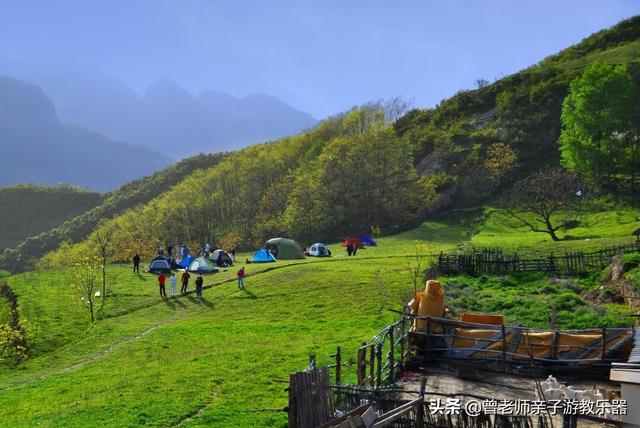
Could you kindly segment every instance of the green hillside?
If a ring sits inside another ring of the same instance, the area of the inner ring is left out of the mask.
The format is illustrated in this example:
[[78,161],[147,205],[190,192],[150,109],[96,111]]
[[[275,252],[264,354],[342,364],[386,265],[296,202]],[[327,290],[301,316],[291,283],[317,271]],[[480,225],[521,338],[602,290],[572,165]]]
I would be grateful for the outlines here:
[[[525,70],[473,91],[463,91],[432,109],[410,111],[396,120],[398,104],[369,104],[326,120],[310,131],[264,145],[257,145],[231,154],[217,165],[192,175],[162,195],[115,218],[103,227],[114,230],[114,259],[127,259],[135,252],[149,253],[166,242],[185,243],[196,249],[208,242],[218,246],[234,238],[242,248],[255,248],[270,237],[281,235],[292,237],[307,245],[316,240],[335,241],[348,234],[375,229],[390,234],[415,226],[427,215],[439,213],[450,208],[475,207],[493,203],[518,179],[545,167],[559,164],[560,110],[569,85],[585,66],[595,61],[630,62],[640,57],[639,40],[640,16],[589,37],[582,42]],[[66,248],[46,258],[49,265],[63,262],[70,249]],[[76,255],[88,254],[93,244],[89,242],[72,248]],[[634,75],[640,82],[639,66]]]
[[[217,164],[226,155],[220,154],[194,156],[179,162],[174,165],[147,177],[126,184],[117,190],[104,195],[99,204],[94,204],[82,210],[75,210],[75,215],[70,215],[65,219],[71,219],[62,224],[62,221],[50,224],[49,227],[41,227],[36,230],[37,223],[22,221],[21,227],[35,229],[24,233],[10,244],[14,248],[5,250],[0,256],[0,268],[12,271],[23,271],[33,268],[34,264],[43,254],[56,248],[63,242],[69,241],[76,242],[83,240],[96,226],[99,221],[110,218],[160,195],[195,171]],[[24,187],[14,187],[12,191],[6,191],[10,194],[21,195]],[[41,201],[36,201],[26,209],[37,209],[38,204],[42,204],[48,200],[44,197]],[[9,209],[2,204],[0,210]],[[47,213],[46,209],[41,213]]]
[[101,202],[102,198],[100,194],[69,186],[58,186],[50,187],[34,185],[20,185],[0,189],[0,250],[14,246],[25,239],[59,226],[66,221],[75,217],[93,208]]
[[[355,357],[357,347],[398,317],[397,313],[414,294],[410,270],[415,260],[424,256],[426,269],[440,252],[491,246],[539,257],[571,251],[584,251],[631,242],[640,214],[637,198],[620,188],[601,192],[577,222],[560,230],[560,242],[512,223],[499,198],[517,179],[560,161],[558,146],[561,104],[570,82],[595,60],[627,64],[639,58],[640,17],[627,20],[527,69],[473,91],[463,91],[433,109],[409,111],[398,119],[398,103],[367,104],[323,121],[305,133],[227,154],[197,157],[107,195],[101,205],[54,230],[26,241],[3,255],[1,262],[15,270],[23,259],[29,264],[46,251],[36,270],[3,277],[18,297],[19,311],[28,347],[26,359],[6,345],[0,355],[0,426],[286,426],[287,375],[306,366],[310,352],[317,355],[319,364],[328,364],[336,346],[341,346],[346,359]],[[448,309],[455,318],[464,311],[505,315],[507,324],[548,328],[553,317],[558,328],[575,329],[633,325],[631,304],[625,300],[608,269],[575,276],[560,277],[539,271],[510,275],[442,276]],[[293,237],[304,246],[317,241],[327,242],[334,253],[330,258],[247,264],[246,291],[238,290],[235,281],[236,266],[206,277],[203,301],[191,293],[161,301],[155,275],[132,273],[128,262],[135,251],[143,256],[143,269],[159,245],[186,243],[195,253],[206,243],[237,248],[240,262],[273,236]],[[91,323],[87,304],[77,287],[90,268],[100,271],[100,261],[95,261],[99,241],[105,242],[107,293],[97,297],[96,321]],[[346,234],[374,233],[379,246],[359,250],[357,257],[348,257],[338,243]],[[623,278],[625,285],[640,290],[638,254],[627,254],[621,262],[631,267]],[[8,310],[0,301],[0,323]]]
[[[200,302],[190,294],[164,302],[158,297],[155,275],[132,275],[129,266],[115,265],[108,266],[111,289],[104,311],[93,326],[71,285],[75,280],[72,268],[25,273],[8,278],[9,283],[19,296],[20,312],[29,327],[30,357],[14,368],[10,359],[0,366],[0,419],[8,426],[28,426],[40,423],[56,426],[118,425],[189,426],[284,426],[287,414],[278,410],[287,406],[286,383],[289,373],[304,367],[311,352],[316,354],[321,364],[330,362],[329,355],[340,345],[347,358],[353,358],[358,346],[398,316],[387,309],[399,310],[413,289],[405,263],[407,255],[415,254],[416,243],[422,243],[425,253],[434,254],[451,249],[495,232],[495,221],[479,222],[473,235],[467,233],[475,217],[461,216],[458,220],[428,221],[416,229],[377,240],[379,245],[360,251],[356,257],[347,257],[342,248],[332,244],[334,258],[278,262],[273,265],[247,265],[247,292],[238,291],[234,280],[235,268],[205,278],[204,300]],[[559,281],[539,273],[515,276],[443,277],[448,305],[455,315],[467,310],[505,314],[509,324],[542,327],[548,326],[550,306],[556,305],[558,325],[562,328],[629,325],[633,321],[625,304],[593,302],[584,297],[601,286],[593,277]],[[617,219],[614,211],[609,211],[597,238],[602,245],[636,227],[633,218]],[[546,241],[524,237],[519,244],[533,249]],[[580,233],[570,249],[581,249],[586,235]],[[608,235],[613,226],[624,230]]]

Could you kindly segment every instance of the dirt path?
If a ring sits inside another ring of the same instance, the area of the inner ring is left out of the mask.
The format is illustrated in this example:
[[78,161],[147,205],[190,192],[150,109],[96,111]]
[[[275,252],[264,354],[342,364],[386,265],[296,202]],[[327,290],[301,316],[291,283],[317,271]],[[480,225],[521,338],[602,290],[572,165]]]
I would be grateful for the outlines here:
[[66,366],[32,375],[28,377],[5,384],[0,386],[0,391],[2,391],[20,386],[49,377],[61,374],[68,373],[100,360],[110,354],[115,350],[130,343],[137,341],[153,331],[173,322],[179,318],[175,317],[161,323],[151,326],[139,334],[114,343],[98,352],[71,364]]

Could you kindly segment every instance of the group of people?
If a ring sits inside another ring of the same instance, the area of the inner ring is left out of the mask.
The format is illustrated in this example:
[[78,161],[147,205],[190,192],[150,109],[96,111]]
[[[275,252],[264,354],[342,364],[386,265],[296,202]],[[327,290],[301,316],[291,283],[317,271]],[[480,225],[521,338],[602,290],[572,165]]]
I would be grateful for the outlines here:
[[[160,295],[163,300],[167,300],[166,289],[165,287],[167,276],[161,272],[158,277],[158,282],[160,291]],[[181,294],[186,294],[188,290],[189,280],[191,276],[187,270],[181,275]],[[202,298],[203,281],[204,282],[202,275],[198,275],[195,282],[195,288],[197,298]],[[170,291],[170,297],[175,297],[177,281],[175,274],[172,272],[169,277]]]

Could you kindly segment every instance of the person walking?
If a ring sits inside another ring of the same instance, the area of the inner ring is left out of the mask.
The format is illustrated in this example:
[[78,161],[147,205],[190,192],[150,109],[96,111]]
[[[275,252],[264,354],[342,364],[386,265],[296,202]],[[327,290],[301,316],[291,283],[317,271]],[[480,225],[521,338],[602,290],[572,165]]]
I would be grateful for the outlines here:
[[245,288],[244,284],[245,270],[244,266],[237,271],[237,277],[238,289],[240,289],[244,290]]
[[181,289],[181,293],[183,294],[187,292],[188,284],[190,276],[187,269],[184,270],[186,271],[182,274],[181,279],[182,285]]
[[196,295],[198,298],[202,298],[203,279],[202,275],[198,275],[195,282],[196,286]]
[[176,283],[177,282],[176,279],[175,275],[172,271],[170,278],[170,295],[171,297],[175,297]]
[[167,300],[165,285],[166,278],[165,274],[161,272],[159,276],[158,277],[158,281],[160,290],[160,294],[163,300]]
[[138,253],[136,253],[133,258],[132,260],[133,262],[133,273],[139,273],[139,267],[141,259]]

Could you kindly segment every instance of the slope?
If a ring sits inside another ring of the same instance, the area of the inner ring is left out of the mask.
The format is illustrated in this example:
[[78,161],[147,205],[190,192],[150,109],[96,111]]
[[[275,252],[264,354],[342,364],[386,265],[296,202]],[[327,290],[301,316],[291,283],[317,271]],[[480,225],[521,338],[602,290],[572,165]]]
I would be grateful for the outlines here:
[[[637,63],[640,56],[640,15],[621,22],[612,28],[601,31],[533,66],[479,89],[462,91],[441,103],[434,109],[413,110],[397,121],[394,127],[405,143],[411,146],[415,155],[418,171],[423,175],[440,177],[442,200],[439,207],[466,207],[478,205],[498,194],[518,179],[549,165],[558,165],[560,157],[557,143],[561,128],[560,115],[563,100],[568,91],[569,84],[588,65],[596,61],[617,64]],[[637,68],[631,68],[640,82],[640,73]]]
[[69,241],[77,242],[85,238],[96,226],[99,222],[105,220],[153,199],[184,179],[195,171],[212,167],[225,158],[225,154],[212,154],[210,155],[200,155],[185,159],[163,170],[138,180],[125,184],[116,191],[106,194],[99,205],[56,227],[42,233],[27,238],[11,249],[7,249],[0,256],[0,266],[11,271],[24,271],[32,268],[36,260],[45,253],[56,248],[63,242]]
[[[379,247],[367,249],[354,258],[345,257],[334,245],[335,258],[278,263],[269,267],[248,265],[247,292],[236,290],[233,269],[205,278],[204,300],[198,301],[190,294],[163,302],[159,299],[154,275],[133,275],[126,266],[111,265],[108,272],[114,283],[102,320],[90,327],[87,313],[69,285],[74,277],[72,269],[20,274],[9,278],[9,284],[20,295],[21,313],[30,323],[31,357],[16,368],[0,367],[0,419],[13,426],[33,425],[43,422],[53,426],[136,426],[145,424],[167,426],[282,426],[287,418],[282,411],[254,411],[258,409],[283,409],[286,405],[285,383],[289,373],[305,366],[309,353],[316,353],[320,364],[330,363],[329,355],[340,345],[346,358],[352,358],[358,345],[397,317],[387,309],[399,309],[412,290],[404,263],[406,254],[413,254],[416,240],[424,243],[432,253],[447,250],[470,238],[465,232],[469,217],[456,221],[431,221],[412,231],[379,240]],[[579,292],[595,286],[581,281],[572,289],[564,289],[543,276],[489,278],[443,277],[448,292],[456,296],[455,310],[490,308],[507,315],[508,322],[531,326],[547,326],[549,306],[557,302],[560,327],[582,327],[591,323],[614,325],[625,324],[627,311],[623,305],[594,306],[582,301]],[[55,393],[56,400],[46,399]]]
[[66,221],[93,208],[100,203],[102,198],[100,194],[69,186],[48,187],[35,185],[20,185],[0,189],[0,250],[2,251],[19,243],[30,236],[37,235],[50,229],[59,226]]

